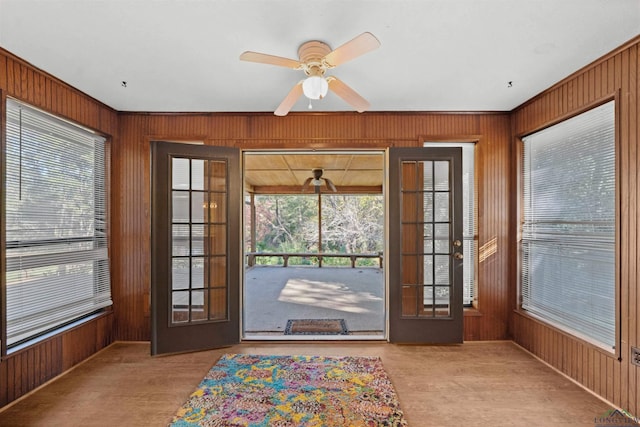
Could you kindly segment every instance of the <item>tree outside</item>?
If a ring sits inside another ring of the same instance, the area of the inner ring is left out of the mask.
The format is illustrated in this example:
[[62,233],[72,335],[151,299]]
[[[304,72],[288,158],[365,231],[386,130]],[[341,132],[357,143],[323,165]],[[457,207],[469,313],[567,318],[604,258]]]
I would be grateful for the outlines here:
[[[256,252],[319,253],[319,213],[318,204],[320,198],[322,219],[321,230],[322,252],[345,254],[378,253],[383,250],[384,224],[384,208],[382,195],[378,194],[355,195],[333,194],[305,194],[301,195],[258,195],[254,198],[256,213]],[[316,265],[318,260],[312,256],[307,258],[290,258],[290,265]],[[265,265],[275,265],[283,263],[281,257],[258,257],[255,263]],[[245,223],[247,227],[245,234],[245,250],[250,252],[250,213],[245,209]],[[350,265],[349,258],[325,258],[322,265]],[[378,259],[358,259],[358,266],[378,265]]]

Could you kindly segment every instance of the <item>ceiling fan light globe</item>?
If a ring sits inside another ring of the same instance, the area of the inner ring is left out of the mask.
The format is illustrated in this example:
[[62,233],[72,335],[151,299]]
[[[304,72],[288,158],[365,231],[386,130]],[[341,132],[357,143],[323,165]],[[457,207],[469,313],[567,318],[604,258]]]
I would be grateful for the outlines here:
[[302,85],[304,95],[308,98],[314,100],[321,99],[325,97],[328,91],[328,84],[325,78],[321,76],[311,76],[305,79]]

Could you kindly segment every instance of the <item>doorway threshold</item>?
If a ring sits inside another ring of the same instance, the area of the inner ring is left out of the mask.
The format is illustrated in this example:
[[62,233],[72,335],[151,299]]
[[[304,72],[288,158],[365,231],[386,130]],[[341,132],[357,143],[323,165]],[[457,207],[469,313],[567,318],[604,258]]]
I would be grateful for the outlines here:
[[378,335],[371,334],[363,335],[286,335],[281,334],[277,335],[251,334],[245,334],[240,341],[387,341],[386,337],[382,334]]

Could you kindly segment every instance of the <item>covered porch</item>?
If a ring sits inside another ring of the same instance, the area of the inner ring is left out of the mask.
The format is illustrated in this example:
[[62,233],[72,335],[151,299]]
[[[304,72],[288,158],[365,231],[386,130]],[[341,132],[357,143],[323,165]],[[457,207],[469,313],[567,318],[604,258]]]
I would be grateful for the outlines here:
[[[281,266],[257,266],[245,269],[243,313],[243,329],[245,338],[314,339],[379,339],[384,337],[385,325],[385,283],[383,270],[377,267],[328,267],[298,266],[285,268]],[[291,320],[321,320],[324,319],[336,319],[343,320],[347,333],[323,334],[303,334],[287,333],[287,323]]]

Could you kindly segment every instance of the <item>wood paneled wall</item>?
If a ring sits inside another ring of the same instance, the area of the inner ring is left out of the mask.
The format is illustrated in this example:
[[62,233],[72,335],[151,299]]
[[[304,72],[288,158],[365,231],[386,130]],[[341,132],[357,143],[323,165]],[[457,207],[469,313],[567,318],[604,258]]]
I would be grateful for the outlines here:
[[394,146],[419,146],[424,141],[477,141],[478,241],[485,254],[478,267],[478,310],[465,318],[465,340],[491,340],[508,338],[508,322],[510,307],[508,297],[509,266],[508,262],[510,189],[509,184],[511,134],[509,114],[367,113],[332,113],[322,114],[292,113],[284,118],[271,114],[153,114],[121,113],[119,119],[119,140],[112,150],[112,220],[113,233],[112,246],[113,288],[115,319],[115,337],[119,340],[148,340],[150,336],[150,140],[201,140],[207,144],[255,149],[266,148],[282,148],[351,149]]
[[[0,362],[0,407],[30,391],[113,342],[112,312],[98,318],[25,349],[11,354]],[[115,137],[117,130],[117,116],[116,112],[55,78],[26,63],[0,48],[0,111],[4,111],[5,100],[7,96],[23,101],[41,109],[93,129],[107,136]],[[1,118],[0,134],[4,133],[4,117]]]
[[113,342],[112,327],[113,316],[109,313],[84,323],[80,326],[64,332],[13,353],[0,363],[0,407],[18,398],[64,372],[107,346]]
[[0,47],[0,88],[5,96],[10,96],[58,116],[63,117],[109,136],[114,136],[117,129],[117,116],[116,112],[92,98],[12,55]]
[[[572,75],[514,111],[513,116],[514,135],[520,136],[580,111],[598,101],[613,95],[619,94],[617,106],[619,117],[618,143],[620,211],[620,245],[619,262],[621,347],[619,351],[621,360],[586,343],[536,320],[519,311],[515,311],[512,318],[512,333],[515,341],[558,369],[610,401],[636,415],[640,414],[640,396],[638,392],[640,381],[640,369],[630,363],[630,346],[640,346],[640,293],[638,287],[638,243],[640,236],[638,203],[640,167],[638,144],[640,140],[639,109],[640,79],[638,73],[640,65],[640,37],[626,45]],[[515,238],[512,256],[512,295],[517,285],[515,247]],[[511,217],[517,218],[516,200],[513,200]],[[514,170],[513,180],[515,188],[516,175]],[[514,223],[513,237],[517,235]]]

